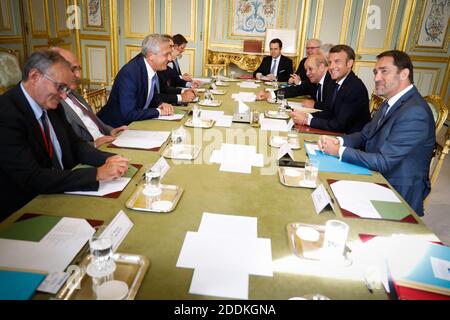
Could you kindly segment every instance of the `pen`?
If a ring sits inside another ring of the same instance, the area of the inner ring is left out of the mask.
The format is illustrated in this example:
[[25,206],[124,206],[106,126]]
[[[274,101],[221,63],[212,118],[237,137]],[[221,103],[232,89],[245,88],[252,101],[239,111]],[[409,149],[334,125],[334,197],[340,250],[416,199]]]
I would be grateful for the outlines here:
[[319,142],[316,140],[314,140],[304,139],[304,142],[315,143]]

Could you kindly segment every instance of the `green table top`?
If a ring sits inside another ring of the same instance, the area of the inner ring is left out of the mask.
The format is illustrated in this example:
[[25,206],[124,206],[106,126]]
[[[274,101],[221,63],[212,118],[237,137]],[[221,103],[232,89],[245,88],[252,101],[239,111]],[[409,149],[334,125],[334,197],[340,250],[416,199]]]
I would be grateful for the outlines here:
[[[298,259],[290,254],[286,228],[288,223],[296,222],[323,225],[329,218],[345,221],[350,227],[349,244],[359,243],[358,234],[363,233],[383,235],[391,235],[395,233],[418,234],[433,238],[432,232],[419,220],[418,224],[403,223],[390,221],[344,218],[338,211],[337,215],[329,208],[317,216],[311,197],[312,189],[284,187],[279,181],[276,162],[278,149],[272,148],[267,144],[272,133],[253,128],[248,124],[233,123],[231,128],[192,129],[186,128],[189,133],[188,141],[202,147],[199,157],[194,161],[167,160],[172,167],[161,182],[165,184],[176,184],[185,190],[175,210],[170,213],[147,213],[126,209],[125,203],[135,189],[137,182],[146,168],[156,162],[160,157],[161,151],[156,152],[126,149],[102,149],[121,154],[131,159],[131,163],[139,163],[144,165],[119,197],[115,199],[68,195],[43,195],[36,198],[1,224],[0,229],[15,221],[21,214],[29,212],[72,217],[99,219],[109,222],[122,209],[135,224],[117,251],[147,256],[151,263],[136,299],[210,299],[212,297],[188,294],[194,269],[177,268],[176,263],[187,231],[198,231],[203,212],[220,213],[258,217],[258,237],[271,239],[274,277],[249,276],[249,299],[282,299],[314,293],[320,293],[332,299],[387,299],[384,290],[376,290],[371,295],[366,288],[357,261],[347,268],[337,268],[332,265],[306,267],[298,264]],[[264,154],[265,168],[252,167],[252,174],[220,172],[218,164],[210,164],[209,159],[213,150],[219,148],[222,143],[257,145],[257,152]],[[183,124],[187,117],[178,122],[153,120],[137,122],[130,125],[130,129],[169,131]],[[227,95],[214,97],[223,101],[222,106],[217,108],[202,108],[210,110],[224,110],[225,114],[232,115],[237,103],[231,99],[231,93],[253,90],[239,88],[234,83],[226,87]],[[374,172],[372,176],[325,173],[319,173],[319,178],[324,181],[329,178],[379,182],[387,182],[380,174]],[[266,102],[254,102],[247,105],[262,112],[267,109],[276,110],[277,106]],[[304,160],[306,156],[304,148],[293,152],[297,160]],[[318,137],[313,135],[300,135],[300,139],[314,139]],[[262,83],[256,92],[268,87]]]

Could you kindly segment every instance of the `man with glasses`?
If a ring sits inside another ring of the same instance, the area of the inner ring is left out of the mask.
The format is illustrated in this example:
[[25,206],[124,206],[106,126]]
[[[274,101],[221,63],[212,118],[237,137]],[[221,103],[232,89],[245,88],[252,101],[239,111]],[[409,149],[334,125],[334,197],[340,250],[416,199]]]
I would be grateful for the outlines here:
[[297,85],[301,83],[302,82],[309,82],[309,79],[307,75],[305,67],[305,63],[308,57],[312,56],[311,55],[320,53],[320,49],[322,44],[321,40],[317,39],[308,39],[306,45],[306,57],[301,60],[295,74],[292,74],[288,81],[289,84],[293,84]]
[[[60,101],[66,98],[70,90],[68,84],[73,81],[73,74],[67,61],[54,51],[36,51],[31,55],[24,68],[22,82],[0,97],[0,204],[0,220],[2,220],[39,194],[59,193],[69,191],[89,191],[98,190],[99,181],[109,181],[120,177],[128,170],[128,160],[120,156],[102,152],[78,138],[67,121],[63,110],[60,106]],[[79,163],[93,166],[92,168],[72,169]]]
[[76,56],[70,51],[60,48],[55,47],[50,50],[54,51],[58,53],[70,64],[72,72],[73,72],[74,80],[70,85],[71,92],[68,94],[67,98],[61,101],[61,105],[63,106],[68,122],[71,124],[74,131],[79,137],[98,148],[104,144],[114,141],[119,133],[127,129],[127,126],[122,126],[117,128],[113,128],[107,125],[97,117],[92,109],[84,98],[76,91],[77,87],[77,83],[81,78],[81,66]]
[[172,59],[171,54],[172,50],[169,39],[159,34],[150,34],[143,40],[141,53],[139,54],[122,67],[115,79],[114,84],[108,102],[97,114],[104,122],[111,126],[116,127],[129,124],[134,121],[150,119],[173,114],[173,106],[163,102],[159,94],[159,80],[156,72],[167,68],[167,63]]

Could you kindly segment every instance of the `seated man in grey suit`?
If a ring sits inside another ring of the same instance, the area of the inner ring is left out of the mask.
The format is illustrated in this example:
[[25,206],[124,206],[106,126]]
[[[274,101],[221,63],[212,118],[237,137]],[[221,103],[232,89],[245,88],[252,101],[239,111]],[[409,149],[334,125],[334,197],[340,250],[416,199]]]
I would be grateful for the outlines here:
[[75,133],[84,140],[92,144],[97,148],[104,144],[109,143],[115,140],[118,133],[127,129],[127,126],[122,126],[114,129],[101,121],[95,114],[92,109],[82,96],[76,91],[77,82],[81,77],[81,69],[80,64],[76,56],[70,51],[60,48],[54,48],[50,49],[58,53],[70,64],[74,77],[74,82],[70,85],[71,91],[65,99],[60,101],[63,107],[68,121],[71,125]]
[[323,152],[339,157],[342,161],[366,167],[372,170],[380,172],[416,212],[420,217],[424,214],[423,201],[430,191],[429,168],[435,141],[435,122],[430,108],[413,84],[413,66],[409,56],[402,51],[395,50],[384,52],[377,56],[377,62],[374,69],[375,85],[376,94],[387,98],[371,121],[359,132],[339,138],[320,136],[319,147]]

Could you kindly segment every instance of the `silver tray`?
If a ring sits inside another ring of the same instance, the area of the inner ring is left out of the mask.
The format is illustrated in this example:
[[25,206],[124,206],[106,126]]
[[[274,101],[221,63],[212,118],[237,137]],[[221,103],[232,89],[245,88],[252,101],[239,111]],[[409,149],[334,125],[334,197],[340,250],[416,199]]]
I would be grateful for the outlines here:
[[186,127],[201,128],[210,128],[214,126],[215,122],[216,121],[211,119],[207,120],[201,120],[201,123],[198,125],[194,125],[192,121],[192,118],[188,118],[184,124]]
[[[150,265],[150,262],[148,258],[141,255],[137,255],[121,253],[114,253],[113,258],[116,265],[116,270],[114,273],[114,280],[118,280],[126,282],[129,288],[128,294],[124,300],[133,300],[135,297],[142,283],[144,277]],[[80,275],[76,281],[73,281],[72,277],[70,277],[67,283],[61,288],[56,297],[57,299],[66,300],[95,300],[96,296],[92,288],[92,281],[91,277],[87,275],[86,270],[91,261],[91,254],[88,253],[79,264],[80,271]]]
[[[334,259],[331,260],[325,256],[322,248],[324,244],[325,234],[325,225],[315,225],[299,223],[289,223],[287,226],[287,233],[289,246],[292,254],[300,258],[323,262],[327,264],[327,266],[331,264],[338,266],[348,266],[352,264],[352,260],[350,254],[351,250],[346,245],[342,258]],[[311,232],[318,236],[315,238],[311,238]]]
[[200,152],[200,147],[194,145],[190,145],[182,144],[177,146],[178,149],[174,151],[173,148],[173,144],[170,144],[166,146],[167,147],[163,150],[162,155],[164,157],[170,159],[189,160],[193,160],[197,158]]
[[167,201],[171,203],[171,207],[163,210],[152,208],[152,203],[149,197],[145,196],[142,191],[145,187],[145,184],[140,184],[133,193],[130,197],[125,204],[127,208],[134,210],[141,211],[163,213],[168,213],[174,210],[178,203],[182,195],[183,191],[181,187],[173,185],[161,185],[162,192],[160,197],[160,201]]
[[285,120],[290,119],[290,116],[288,112],[279,113],[278,111],[268,110],[267,109],[264,113],[265,117],[275,119],[281,119]]
[[[280,148],[282,145],[287,143],[287,137],[277,136],[271,136],[269,141],[269,145],[275,148]],[[293,144],[289,144],[289,146],[292,150],[296,150],[301,149],[301,146],[297,137],[297,141],[298,143],[294,145]]]
[[[307,185],[303,183],[304,175],[304,168],[286,167],[280,167],[278,168],[279,178],[280,182],[285,186],[291,187],[306,188],[313,188],[313,189],[317,187],[317,179],[315,185]],[[289,174],[289,172],[294,173],[297,175]]]
[[208,103],[207,100],[202,100],[198,103],[200,106],[211,107],[219,107],[222,103],[222,101],[218,100],[210,100]]

